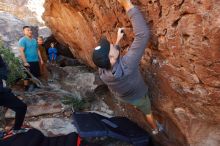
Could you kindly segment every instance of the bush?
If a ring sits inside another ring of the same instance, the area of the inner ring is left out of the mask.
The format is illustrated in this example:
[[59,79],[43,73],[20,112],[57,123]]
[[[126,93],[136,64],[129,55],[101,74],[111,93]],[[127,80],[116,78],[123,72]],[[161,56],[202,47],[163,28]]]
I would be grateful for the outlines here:
[[20,63],[18,58],[16,57],[15,56],[13,52],[8,48],[4,47],[2,42],[0,40],[0,54],[7,65],[9,70],[8,79],[7,81],[8,85],[13,85],[17,79],[20,79],[25,77],[24,71],[23,71]]
[[80,111],[84,109],[85,107],[86,109],[87,103],[84,99],[81,99],[73,97],[67,96],[63,98],[62,101],[63,104],[71,106],[72,109],[73,107],[74,111]]

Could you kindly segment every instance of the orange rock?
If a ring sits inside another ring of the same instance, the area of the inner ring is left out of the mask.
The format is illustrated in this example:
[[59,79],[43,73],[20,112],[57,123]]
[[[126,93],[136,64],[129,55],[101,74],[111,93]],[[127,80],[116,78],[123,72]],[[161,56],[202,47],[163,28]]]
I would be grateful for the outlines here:
[[[163,123],[167,123],[169,140],[179,145],[185,145],[202,146],[208,145],[217,146],[220,138],[220,134],[214,135],[215,131],[220,131],[220,107],[219,103],[220,97],[220,37],[220,1],[216,0],[211,1],[205,0],[190,1],[178,0],[165,0],[161,1],[153,0],[134,0],[135,4],[139,5],[146,18],[146,22],[149,22],[152,30],[152,38],[149,44],[150,51],[146,51],[141,65],[144,76],[149,86],[149,90],[152,98],[154,110],[158,118],[162,119]],[[45,7],[44,19],[52,31],[57,40],[70,46],[72,54],[94,68],[91,58],[93,48],[96,46],[99,39],[103,33],[113,43],[116,39],[117,28],[123,26],[130,29],[126,33],[126,37],[122,43],[123,48],[126,49],[133,39],[133,33],[131,32],[131,25],[121,6],[114,0],[96,0],[92,1],[84,0],[46,0]],[[180,122],[174,110],[182,107],[187,117],[184,122]]]

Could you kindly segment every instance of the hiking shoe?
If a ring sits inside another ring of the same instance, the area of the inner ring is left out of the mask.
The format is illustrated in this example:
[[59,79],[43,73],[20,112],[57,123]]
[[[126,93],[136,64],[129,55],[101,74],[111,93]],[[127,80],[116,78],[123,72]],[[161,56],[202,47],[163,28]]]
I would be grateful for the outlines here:
[[34,88],[37,89],[42,89],[40,87],[35,84],[34,83]]
[[31,84],[28,89],[28,92],[30,92],[34,91],[34,87],[35,88],[33,84]]
[[29,86],[25,86],[24,89],[25,92],[27,92],[29,88]]
[[47,81],[51,83],[55,81],[53,79],[49,79],[49,80]]
[[6,139],[11,137],[17,134],[25,133],[29,131],[31,129],[29,128],[22,128],[18,130],[10,130],[9,132],[5,133],[3,139]]
[[157,135],[159,132],[160,131],[156,128],[157,129],[152,130],[152,133],[153,135]]
[[29,128],[22,128],[18,130],[13,130],[14,134],[26,133],[27,132],[31,129]]
[[32,90],[37,92],[41,90],[41,88],[34,84],[34,89]]

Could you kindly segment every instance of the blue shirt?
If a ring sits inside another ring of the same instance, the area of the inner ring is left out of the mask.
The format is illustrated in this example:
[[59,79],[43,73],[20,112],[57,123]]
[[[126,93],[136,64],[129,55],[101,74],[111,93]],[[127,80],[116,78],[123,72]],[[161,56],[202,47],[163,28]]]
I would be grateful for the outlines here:
[[38,45],[37,41],[33,38],[31,39],[24,36],[25,37],[22,37],[19,41],[19,46],[23,48],[24,48],[24,52],[27,62],[37,62],[39,61],[38,50]]
[[57,49],[55,48],[49,48],[48,51],[49,56],[51,54],[55,54],[56,56],[57,52]]

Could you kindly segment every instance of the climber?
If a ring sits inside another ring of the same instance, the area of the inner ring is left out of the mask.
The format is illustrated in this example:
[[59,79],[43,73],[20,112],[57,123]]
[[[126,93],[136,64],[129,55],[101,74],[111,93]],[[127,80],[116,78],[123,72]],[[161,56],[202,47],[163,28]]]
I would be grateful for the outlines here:
[[[20,52],[20,56],[22,60],[24,65],[30,71],[31,75],[32,73],[37,79],[40,75],[39,60],[42,65],[44,63],[42,59],[41,54],[38,48],[38,44],[36,40],[33,37],[31,29],[29,26],[24,26],[23,29],[24,37],[23,37],[19,40]],[[29,85],[29,81],[28,81],[30,77],[28,74],[27,77],[24,81],[25,91],[33,91],[35,87],[38,87],[34,84],[30,84],[30,87]]]
[[8,70],[5,63],[4,62],[0,54],[0,106],[4,106],[4,107],[12,109],[15,113],[15,123],[13,129],[8,132],[4,134],[6,135],[1,135],[5,138],[18,133],[22,133],[27,131],[29,129],[25,128],[20,128],[22,127],[26,112],[27,108],[26,104],[24,103],[14,95],[11,91],[11,89],[7,88],[6,82],[7,78]]
[[116,42],[113,46],[106,38],[107,37],[102,37],[100,41],[98,46],[94,49],[92,58],[95,65],[99,67],[99,71],[100,77],[105,84],[106,84],[113,94],[124,102],[131,104],[135,107],[143,112],[146,116],[146,120],[149,124],[152,129],[152,134],[155,135],[159,133],[162,129],[161,125],[156,121],[154,119],[151,110],[151,104],[148,95],[148,91],[142,76],[139,70],[139,65],[140,61],[148,42],[150,35],[149,29],[141,13],[136,6],[133,5],[130,0],[117,0],[125,9],[132,23],[134,31],[135,37],[133,42],[131,46],[128,50],[127,54],[119,58],[120,53],[120,49],[119,44],[120,40],[123,38],[125,29],[119,28]]

